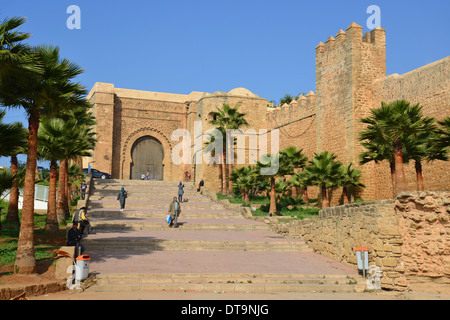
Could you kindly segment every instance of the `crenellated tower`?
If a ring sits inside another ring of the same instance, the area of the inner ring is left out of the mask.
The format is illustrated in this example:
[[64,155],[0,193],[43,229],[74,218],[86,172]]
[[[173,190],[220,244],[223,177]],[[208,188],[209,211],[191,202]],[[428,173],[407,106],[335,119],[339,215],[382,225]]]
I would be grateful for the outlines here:
[[[359,132],[363,129],[360,119],[367,116],[371,108],[375,107],[373,93],[374,80],[386,77],[386,47],[385,30],[379,27],[363,35],[363,28],[354,22],[344,31],[340,30],[335,37],[331,36],[324,43],[320,42],[316,49],[316,148],[318,152],[327,150],[338,155],[337,159],[345,164],[352,162],[357,168],[362,148],[358,140]],[[362,170],[371,170],[367,165]]]

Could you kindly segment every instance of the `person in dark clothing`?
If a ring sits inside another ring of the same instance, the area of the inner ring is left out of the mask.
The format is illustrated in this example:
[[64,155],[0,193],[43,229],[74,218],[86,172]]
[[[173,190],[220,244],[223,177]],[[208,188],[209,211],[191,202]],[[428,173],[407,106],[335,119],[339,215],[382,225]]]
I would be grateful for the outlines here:
[[181,181],[178,186],[178,202],[180,203],[182,202],[182,198],[184,193],[184,185]]
[[84,180],[83,183],[81,185],[81,199],[84,200],[85,200],[85,195],[87,188],[87,186]]
[[85,246],[80,242],[82,238],[82,234],[78,228],[78,223],[74,222],[73,221],[73,225],[71,229],[69,230],[68,235],[68,240],[66,245],[69,246],[76,246],[75,255],[75,259],[79,254],[83,254],[85,250]]
[[197,191],[200,192],[202,187],[204,186],[204,182],[203,179],[201,179],[198,186]]
[[123,211],[125,207],[125,201],[127,197],[127,193],[124,188],[125,187],[122,187],[118,194],[117,198],[120,202],[121,209],[119,210]]

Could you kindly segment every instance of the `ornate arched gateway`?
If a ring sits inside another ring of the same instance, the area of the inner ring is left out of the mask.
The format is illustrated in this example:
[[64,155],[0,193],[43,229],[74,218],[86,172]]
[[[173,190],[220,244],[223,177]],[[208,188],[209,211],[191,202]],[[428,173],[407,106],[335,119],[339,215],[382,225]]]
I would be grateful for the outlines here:
[[141,179],[141,175],[149,176],[149,180],[163,180],[164,176],[164,167],[163,163],[164,157],[164,149],[162,143],[157,139],[151,136],[144,136],[135,141],[131,149],[131,157],[132,161],[130,165],[130,179]]
[[150,173],[150,179],[155,180],[171,180],[173,174],[172,170],[178,169],[173,167],[171,161],[171,154],[172,146],[166,136],[160,131],[154,128],[144,127],[133,132],[126,140],[122,150],[120,179],[141,179],[142,173],[146,174],[148,169]]

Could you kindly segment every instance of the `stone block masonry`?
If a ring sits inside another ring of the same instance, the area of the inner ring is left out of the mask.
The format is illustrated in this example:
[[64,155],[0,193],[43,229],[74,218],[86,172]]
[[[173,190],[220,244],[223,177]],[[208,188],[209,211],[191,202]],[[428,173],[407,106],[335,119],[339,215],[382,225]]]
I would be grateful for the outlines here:
[[403,291],[409,289],[450,294],[450,192],[403,192],[394,200],[380,200],[327,208],[320,211],[318,219],[309,219],[293,221],[283,225],[273,225],[275,231],[288,234],[292,236],[302,236],[315,251],[323,255],[357,268],[356,255],[355,251],[356,247],[363,246],[369,248],[369,265],[378,266],[382,271],[381,285],[383,289]]
[[[347,28],[319,43],[315,49],[316,89],[298,99],[278,108],[268,108],[267,100],[244,88],[236,88],[227,92],[217,91],[213,93],[195,91],[188,94],[178,94],[122,89],[107,83],[96,83],[88,96],[94,107],[94,114],[97,120],[96,132],[98,141],[92,157],[85,159],[85,167],[90,160],[95,169],[111,173],[113,178],[130,179],[140,170],[137,159],[144,158],[145,152],[138,152],[142,148],[141,139],[146,138],[156,139],[161,145],[161,161],[147,160],[144,167],[162,168],[163,174],[162,181],[177,181],[184,179],[186,170],[192,173],[191,181],[197,182],[202,178],[214,192],[218,190],[219,165],[189,163],[178,165],[171,160],[171,153],[177,142],[171,140],[172,131],[183,128],[191,133],[191,155],[201,156],[194,143],[196,121],[203,121],[203,133],[212,126],[210,122],[218,108],[227,103],[231,106],[240,105],[239,111],[245,113],[249,125],[244,130],[267,130],[269,136],[275,129],[279,130],[279,150],[292,145],[302,150],[310,158],[323,151],[333,152],[346,167],[351,161],[354,168],[362,171],[362,181],[367,188],[356,188],[352,194],[356,198],[367,200],[393,199],[393,190],[388,161],[359,165],[359,155],[364,151],[358,136],[366,127],[360,120],[369,116],[371,109],[380,107],[382,101],[389,103],[395,100],[404,99],[422,106],[425,115],[441,120],[450,113],[450,93],[449,89],[450,56],[402,75],[386,75],[386,31],[380,26],[363,35],[363,27],[353,22]],[[450,162],[434,161],[423,165],[424,184],[427,190],[450,190]],[[416,190],[416,176],[412,160],[405,168],[408,190]],[[249,154],[262,153],[258,145],[248,138],[245,147],[239,147],[246,152],[246,161],[250,158]],[[329,193],[330,204],[335,205],[342,204],[342,187]],[[317,188],[310,188],[310,197],[317,197]],[[241,165],[229,165],[230,170]]]
[[450,191],[436,192],[426,191],[428,192],[421,192],[403,193],[398,196],[395,202],[395,210],[402,238],[402,253],[403,273],[408,282],[411,287],[419,289],[428,288],[446,288],[449,292],[450,282]]

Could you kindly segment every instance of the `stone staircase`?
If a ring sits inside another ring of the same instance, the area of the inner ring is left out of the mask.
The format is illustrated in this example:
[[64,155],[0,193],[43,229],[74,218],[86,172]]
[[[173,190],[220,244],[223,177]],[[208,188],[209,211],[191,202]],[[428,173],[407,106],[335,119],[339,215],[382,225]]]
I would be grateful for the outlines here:
[[98,276],[96,291],[175,291],[208,292],[223,293],[221,292],[252,293],[300,292],[308,292],[347,293],[354,291],[353,285],[355,280],[349,277],[340,275],[325,275],[321,276],[315,275],[293,274],[207,274],[200,273],[195,274],[159,273],[155,274],[106,274]]
[[[267,224],[244,218],[239,212],[225,209],[223,205],[199,194],[192,183],[185,183],[184,199],[189,200],[182,203],[182,211],[178,220],[180,228],[169,228],[165,222],[168,206],[178,190],[176,182],[121,180],[94,180],[94,188],[88,202],[88,215],[97,232],[82,240],[91,258],[90,272],[96,274],[97,284],[87,289],[94,291],[128,291],[133,290],[162,291],[241,292],[254,292],[261,293],[294,291],[299,292],[353,292],[358,276],[355,272],[326,258],[315,255],[302,239],[289,238],[271,232]],[[128,197],[124,212],[120,212],[117,194],[122,186],[128,191]]]

